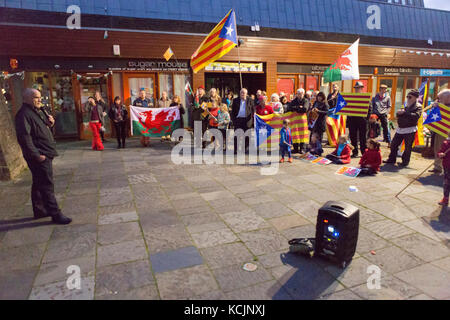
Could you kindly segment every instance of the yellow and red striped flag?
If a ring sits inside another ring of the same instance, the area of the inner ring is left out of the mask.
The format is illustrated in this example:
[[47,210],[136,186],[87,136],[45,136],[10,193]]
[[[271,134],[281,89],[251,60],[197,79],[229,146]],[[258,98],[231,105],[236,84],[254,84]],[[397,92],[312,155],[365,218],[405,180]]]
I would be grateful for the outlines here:
[[[283,120],[287,119],[291,120],[289,126],[291,130],[293,143],[309,143],[309,132],[308,127],[307,118],[306,114],[301,114],[294,112],[289,112],[282,114],[272,114],[264,116],[260,116],[255,114],[255,131],[256,137],[259,137],[259,128],[270,126],[271,131],[270,135],[266,141],[257,142],[257,146],[265,146],[266,143],[267,148],[271,148],[273,143],[279,142],[280,137],[279,135],[280,131],[283,126]],[[259,120],[263,121],[265,126],[257,124],[261,122]]]
[[338,143],[338,140],[340,136],[345,135],[346,127],[346,116],[344,115],[338,115],[333,113],[335,112],[330,112],[326,120],[326,131],[329,145],[333,147],[336,147]]
[[450,130],[450,107],[440,103],[439,102],[438,106],[433,107],[428,113],[426,118],[424,124],[429,130],[433,131],[442,136],[447,137]]
[[226,16],[221,20],[203,41],[191,57],[191,66],[195,74],[209,64],[219,59],[230,51],[238,44],[237,37],[236,17],[235,16],[234,10],[230,10]]
[[367,117],[370,102],[371,98],[371,93],[343,93],[338,95],[337,105],[335,113],[340,115],[344,115],[360,117]]
[[166,60],[167,61],[171,60],[170,59],[174,54],[171,48],[169,47],[164,54],[165,55],[163,55]]

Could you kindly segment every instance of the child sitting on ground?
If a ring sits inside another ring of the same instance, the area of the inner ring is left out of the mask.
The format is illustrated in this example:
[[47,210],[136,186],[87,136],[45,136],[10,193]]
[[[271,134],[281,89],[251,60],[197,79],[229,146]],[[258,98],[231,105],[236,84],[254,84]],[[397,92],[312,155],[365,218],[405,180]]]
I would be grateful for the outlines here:
[[289,160],[288,160],[291,164],[293,161],[291,152],[292,144],[293,144],[291,130],[289,127],[290,120],[286,119],[284,120],[283,121],[283,127],[280,131],[280,146],[281,156],[280,163],[283,163],[286,152],[287,152],[289,156]]
[[442,165],[444,169],[444,183],[443,187],[444,195],[443,199],[439,202],[439,205],[446,206],[448,206],[449,201],[450,185],[450,151],[449,153],[450,147],[450,131],[447,138],[444,142],[443,142],[439,151],[437,155],[441,160],[442,158]]
[[368,130],[368,136],[367,138],[371,139],[375,139],[380,135],[381,131],[381,126],[378,120],[378,116],[374,114],[372,114],[369,119]]
[[382,158],[380,150],[380,143],[373,139],[369,139],[367,143],[368,147],[359,162],[361,170],[358,176],[369,175],[373,175],[377,174],[380,169],[380,166],[382,162]]
[[320,138],[318,133],[314,133],[311,135],[311,139],[309,144],[307,145],[306,150],[309,154],[317,156],[321,156],[323,152],[323,149],[321,143]]
[[350,144],[348,143],[347,138],[347,137],[343,135],[341,136],[340,136],[338,141],[339,143],[334,151],[330,154],[325,157],[336,164],[346,164],[350,163],[351,159],[351,151],[355,148]]

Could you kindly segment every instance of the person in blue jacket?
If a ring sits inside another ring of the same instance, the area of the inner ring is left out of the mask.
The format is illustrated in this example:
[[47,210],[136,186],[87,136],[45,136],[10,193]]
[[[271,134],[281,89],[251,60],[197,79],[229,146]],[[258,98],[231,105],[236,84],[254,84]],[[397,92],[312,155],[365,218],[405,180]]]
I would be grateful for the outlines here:
[[283,121],[283,127],[280,131],[280,146],[281,156],[280,163],[283,163],[286,152],[288,153],[289,157],[288,161],[291,163],[293,162],[292,156],[291,149],[293,145],[291,129],[289,127],[290,120],[286,119],[284,120]]

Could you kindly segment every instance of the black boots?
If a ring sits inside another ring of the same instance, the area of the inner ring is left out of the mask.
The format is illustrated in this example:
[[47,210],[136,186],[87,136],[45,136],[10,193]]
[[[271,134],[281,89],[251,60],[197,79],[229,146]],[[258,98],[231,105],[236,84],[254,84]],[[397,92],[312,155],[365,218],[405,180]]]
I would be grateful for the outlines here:
[[65,216],[60,212],[59,213],[53,216],[52,217],[52,221],[57,224],[66,225],[71,223],[72,221],[72,219]]

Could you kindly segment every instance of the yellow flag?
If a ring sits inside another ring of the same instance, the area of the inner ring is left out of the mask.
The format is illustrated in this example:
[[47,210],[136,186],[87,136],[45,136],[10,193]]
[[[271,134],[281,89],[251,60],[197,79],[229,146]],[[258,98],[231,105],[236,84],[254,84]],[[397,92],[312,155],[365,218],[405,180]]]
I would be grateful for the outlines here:
[[166,60],[167,61],[171,60],[170,59],[173,55],[174,54],[170,47],[169,47],[164,54],[165,55],[163,55]]

